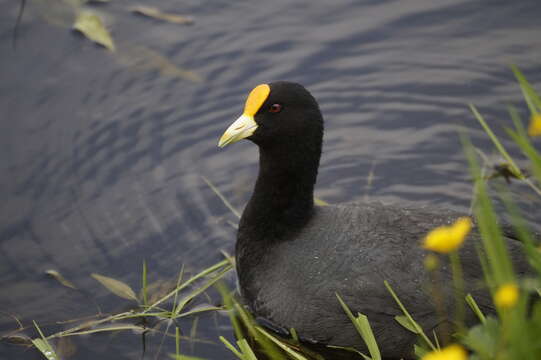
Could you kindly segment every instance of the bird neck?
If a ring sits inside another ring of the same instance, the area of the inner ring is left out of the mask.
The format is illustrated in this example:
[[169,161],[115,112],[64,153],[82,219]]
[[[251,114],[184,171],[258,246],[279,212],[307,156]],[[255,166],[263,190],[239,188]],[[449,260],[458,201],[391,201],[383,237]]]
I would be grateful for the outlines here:
[[279,146],[260,148],[260,170],[253,194],[244,212],[240,225],[239,232],[248,231],[252,240],[256,239],[276,241],[303,227],[312,215],[314,206],[313,195],[321,151],[320,146],[310,149],[298,144],[294,149]]

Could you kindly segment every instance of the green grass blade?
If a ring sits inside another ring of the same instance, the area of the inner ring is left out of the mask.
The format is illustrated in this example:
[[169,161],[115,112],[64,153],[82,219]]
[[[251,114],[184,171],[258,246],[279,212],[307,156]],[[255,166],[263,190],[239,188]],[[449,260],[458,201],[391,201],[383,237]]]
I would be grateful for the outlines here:
[[[521,136],[520,134],[510,129],[506,129],[508,134],[515,142],[519,147],[523,153],[527,156],[530,161],[532,168],[533,174],[537,181],[541,183],[541,156],[526,137]],[[533,187],[536,192],[541,195],[541,191],[534,185]]]
[[276,344],[272,341],[266,337],[261,335],[260,331],[257,330],[257,327],[255,322],[251,315],[244,309],[242,305],[235,301],[234,306],[235,311],[239,314],[242,322],[251,337],[254,338],[268,356],[273,359],[285,359],[285,357],[280,351]]
[[176,354],[170,354],[169,357],[175,360],[206,360],[206,359],[198,357],[193,356],[183,355],[182,354],[177,356]]
[[516,164],[504,147],[496,136],[492,131],[482,116],[473,104],[470,104],[470,108],[472,112],[481,125],[484,129],[487,134],[492,141],[496,148],[505,159],[509,163],[510,169],[517,178],[523,179],[524,177],[520,169]]
[[182,284],[178,286],[173,290],[163,297],[159,299],[150,306],[149,309],[153,308],[165,301],[174,296],[179,292],[193,283],[198,280],[219,270],[225,268],[231,269],[231,265],[230,265],[228,260],[226,259],[200,272],[196,275],[192,277]]
[[369,351],[370,355],[373,360],[381,360],[381,355],[376,341],[371,328],[369,324],[368,319],[365,315],[359,313],[357,317],[355,317],[345,302],[341,298],[338,293],[335,293],[336,296],[343,309],[352,323],[353,323],[357,331],[365,343]]
[[418,356],[419,359],[423,358],[425,356],[430,352],[424,348],[420,346],[415,344],[414,347],[414,354]]
[[175,353],[178,358],[180,355],[180,330],[176,325],[175,328]]
[[244,360],[244,358],[243,354],[236,349],[233,344],[232,344],[226,339],[222,336],[219,337],[219,338],[222,343],[238,358],[242,360]]
[[242,339],[237,341],[237,343],[241,351],[242,351],[243,357],[246,360],[257,360],[257,358],[255,354],[248,343],[246,339]]
[[494,211],[491,199],[490,199],[486,185],[483,178],[472,146],[469,140],[466,136],[461,136],[461,140],[467,157],[471,173],[475,183],[476,191],[475,213],[484,249],[486,251],[491,273],[491,279],[495,280],[497,284],[514,281],[515,277],[507,249],[498,223],[498,219]]
[[228,315],[237,339],[242,339],[248,336],[249,338],[253,339],[268,357],[274,360],[277,359],[285,359],[285,356],[277,346],[265,336],[262,336],[260,332],[256,330],[255,322],[251,315],[246,311],[242,305],[238,303],[224,284],[220,282],[215,285],[222,297],[225,307],[228,311]]
[[187,303],[197,296],[205,291],[212,286],[218,281],[227,273],[233,268],[229,264],[221,271],[203,285],[198,287],[179,301],[175,307],[174,315],[177,316],[183,309]]
[[406,329],[413,333],[418,334],[419,334],[418,330],[416,328],[410,321],[407,316],[403,315],[398,315],[394,317],[395,321],[396,321],[402,326]]
[[475,314],[479,319],[482,324],[486,324],[486,318],[485,316],[480,309],[478,305],[471,294],[468,293],[465,298],[466,302],[470,307]]
[[[179,274],[177,279],[176,288],[179,288],[183,277],[184,275],[184,264],[182,264],[180,269]],[[176,292],[173,299],[173,308],[171,312],[174,313],[176,312],[176,309],[179,292]]]
[[202,176],[203,181],[207,184],[220,199],[224,204],[236,217],[240,219],[241,215],[239,211],[235,209],[222,193],[209,181],[206,177]]
[[206,306],[202,307],[198,307],[194,309],[181,313],[180,313],[175,317],[178,318],[186,317],[205,312],[214,311],[219,311],[224,309],[222,307],[214,306]]
[[522,92],[527,104],[531,114],[533,114],[541,112],[541,99],[535,90],[522,73],[517,66],[513,65],[512,64],[511,68],[520,85]]
[[367,346],[372,359],[375,360],[381,360],[381,355],[375,338],[366,315],[359,313],[356,320],[361,330],[363,339]]
[[243,338],[243,333],[240,325],[238,320],[233,311],[234,307],[234,302],[232,296],[233,296],[226,286],[223,282],[218,282],[215,286],[218,291],[223,299],[223,303],[227,311],[228,316],[234,331],[236,339],[240,339]]
[[142,279],[142,289],[143,301],[143,305],[146,306],[148,305],[148,294],[147,287],[148,289],[147,269],[147,265],[146,260],[143,260]]
[[260,327],[256,327],[257,331],[258,331],[275,344],[283,350],[294,359],[297,360],[307,360],[307,358],[292,349],[286,344],[281,341]]
[[437,349],[424,332],[422,328],[413,318],[402,303],[390,285],[387,280],[384,280],[384,284],[387,289],[404,314],[421,337],[430,347],[433,351]]
[[336,349],[342,350],[354,353],[358,355],[364,359],[365,360],[372,360],[371,357],[368,356],[364,354],[356,349],[352,347],[346,347],[330,345],[327,345],[327,348]]
[[[534,176],[539,184],[541,181],[541,155],[531,143],[530,139],[523,125],[519,115],[517,109],[513,107],[509,107],[509,112],[515,127],[515,131],[508,129],[505,130],[519,147],[523,153],[528,157]],[[539,194],[541,195],[541,190],[537,186],[533,185],[529,179],[526,179],[528,184]]]
[[519,240],[524,244],[524,250],[527,256],[527,258],[530,264],[538,273],[541,277],[541,251],[537,246],[525,220],[520,214],[520,212],[516,204],[512,201],[511,194],[507,191],[500,189],[499,194],[510,216],[509,217],[514,230],[518,236]]
[[300,342],[299,339],[297,332],[295,328],[290,328],[290,333],[292,338],[294,342],[298,343]]
[[58,356],[55,352],[52,346],[48,341],[39,327],[35,321],[33,321],[33,323],[38,332],[40,336],[40,338],[33,339],[31,340],[33,345],[44,355],[46,359],[51,360],[58,360],[59,358]]
[[146,329],[142,326],[135,325],[129,324],[124,325],[110,326],[105,326],[100,328],[96,328],[88,330],[78,331],[72,332],[62,335],[63,337],[74,336],[87,335],[99,333],[110,332],[124,331],[128,330],[137,332],[141,332]]

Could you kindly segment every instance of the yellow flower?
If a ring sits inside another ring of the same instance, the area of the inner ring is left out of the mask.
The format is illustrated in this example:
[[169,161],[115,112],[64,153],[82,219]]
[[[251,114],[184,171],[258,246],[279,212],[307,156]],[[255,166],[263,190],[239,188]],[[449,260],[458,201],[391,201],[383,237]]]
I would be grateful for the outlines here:
[[462,346],[454,344],[444,348],[440,350],[433,351],[429,353],[422,357],[422,360],[467,360],[467,353]]
[[426,249],[442,253],[448,253],[459,248],[470,231],[472,226],[471,218],[467,217],[460,217],[455,223],[450,226],[441,226],[434,229],[428,233],[424,240],[423,247]]
[[531,136],[541,136],[541,114],[536,113],[531,116],[530,123],[528,129],[528,135]]
[[506,283],[508,284],[501,285],[496,292],[494,296],[494,303],[500,308],[510,308],[514,306],[517,302],[519,297],[519,290],[516,284],[512,283]]

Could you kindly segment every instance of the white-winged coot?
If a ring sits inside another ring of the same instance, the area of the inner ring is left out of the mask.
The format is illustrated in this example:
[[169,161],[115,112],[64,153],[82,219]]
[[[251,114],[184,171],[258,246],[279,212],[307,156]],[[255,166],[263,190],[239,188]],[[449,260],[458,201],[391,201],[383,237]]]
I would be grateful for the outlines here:
[[[242,297],[253,313],[277,327],[286,329],[295,328],[300,337],[308,341],[344,347],[354,347],[366,353],[366,347],[339,303],[335,294],[339,294],[355,315],[359,312],[367,315],[384,358],[411,358],[417,336],[397,323],[394,316],[403,314],[383,284],[387,279],[413,317],[421,324],[427,334],[449,327],[436,312],[427,286],[432,281],[422,264],[427,252],[420,245],[420,240],[434,227],[453,223],[461,214],[449,210],[407,207],[372,202],[325,206],[314,206],[313,195],[322,148],[323,118],[316,100],[301,84],[280,81],[256,86],[249,95],[242,115],[225,132],[219,141],[220,148],[246,138],[259,146],[259,173],[253,193],[241,217],[236,246],[237,270]],[[460,251],[467,291],[472,293],[483,310],[491,311],[492,303],[487,289],[482,288],[483,273],[473,243],[479,236],[475,229]],[[443,264],[439,282],[445,305],[452,314],[453,289],[449,265]],[[521,243],[509,237],[508,245],[513,259],[521,258]],[[527,271],[526,265],[515,261],[518,273]],[[467,312],[466,322],[476,321],[473,313]]]

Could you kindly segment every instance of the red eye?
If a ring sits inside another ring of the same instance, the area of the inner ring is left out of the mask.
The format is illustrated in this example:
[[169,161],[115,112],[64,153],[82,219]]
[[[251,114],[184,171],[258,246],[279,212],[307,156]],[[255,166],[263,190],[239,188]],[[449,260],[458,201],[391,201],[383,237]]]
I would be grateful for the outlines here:
[[276,103],[270,106],[268,111],[272,113],[277,113],[281,111],[283,105]]

